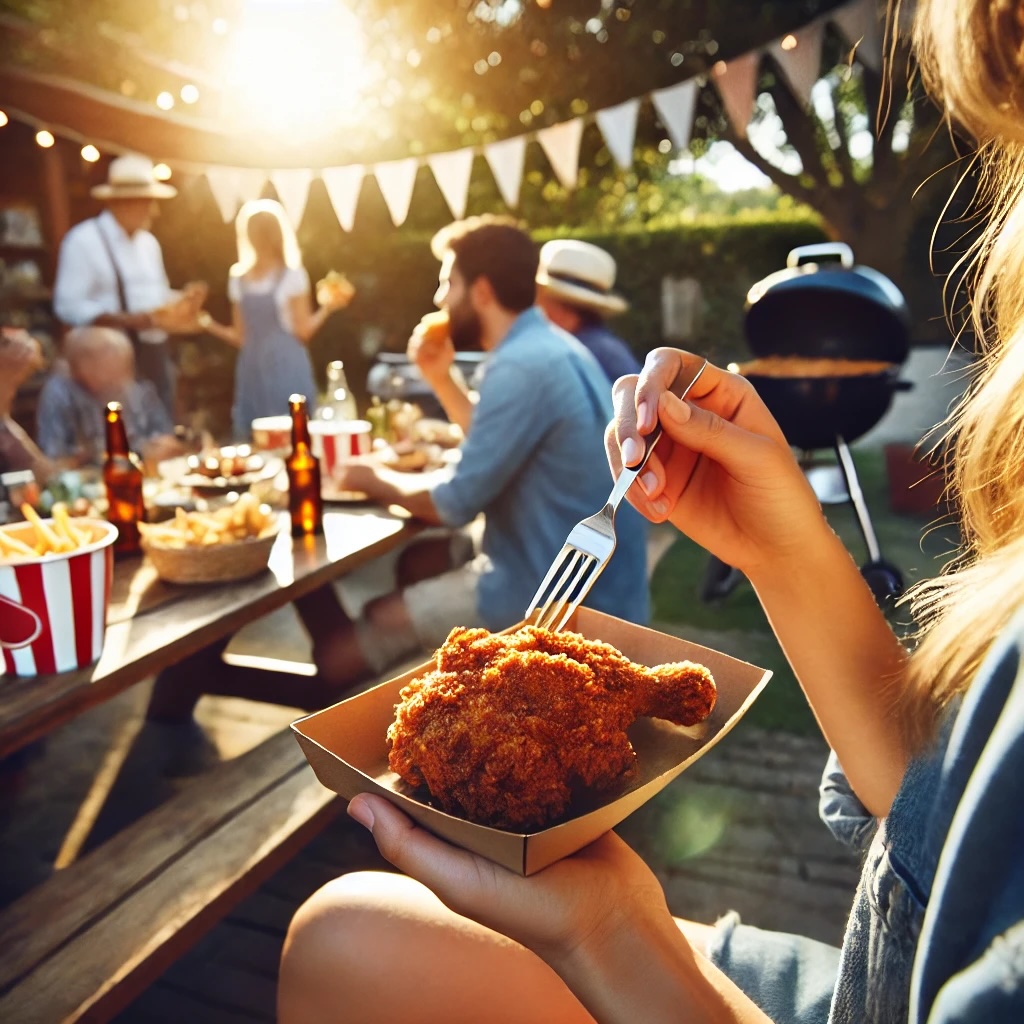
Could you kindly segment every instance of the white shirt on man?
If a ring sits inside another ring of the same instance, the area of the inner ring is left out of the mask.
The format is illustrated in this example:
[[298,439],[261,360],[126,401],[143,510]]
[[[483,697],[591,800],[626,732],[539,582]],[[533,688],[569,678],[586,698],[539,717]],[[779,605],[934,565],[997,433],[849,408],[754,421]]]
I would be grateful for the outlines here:
[[[59,319],[72,326],[84,326],[93,323],[99,316],[121,312],[149,312],[168,303],[172,297],[159,243],[149,231],[140,230],[129,236],[107,209],[98,216],[79,223],[66,234],[60,246],[53,300],[54,310]],[[139,332],[140,341],[152,343],[161,343],[168,337],[164,331],[154,329]],[[127,309],[122,308],[113,258],[124,286]]]

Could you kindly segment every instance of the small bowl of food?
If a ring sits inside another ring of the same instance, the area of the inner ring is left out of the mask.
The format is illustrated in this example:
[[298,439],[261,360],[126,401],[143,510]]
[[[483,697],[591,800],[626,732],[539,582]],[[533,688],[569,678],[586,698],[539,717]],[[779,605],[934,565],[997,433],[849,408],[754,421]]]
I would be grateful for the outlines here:
[[162,581],[179,584],[197,584],[220,583],[251,578],[266,570],[271,550],[280,531],[279,518],[249,493],[243,493],[234,501],[212,512],[176,510],[173,518],[161,523],[139,524],[143,549]]

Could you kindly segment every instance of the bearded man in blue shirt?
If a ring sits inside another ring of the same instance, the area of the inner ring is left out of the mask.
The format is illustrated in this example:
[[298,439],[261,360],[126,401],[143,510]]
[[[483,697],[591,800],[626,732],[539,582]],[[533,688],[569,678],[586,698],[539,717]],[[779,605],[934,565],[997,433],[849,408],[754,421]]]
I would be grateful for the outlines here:
[[[520,621],[537,586],[575,523],[603,507],[612,485],[602,437],[612,412],[609,382],[596,360],[577,339],[550,323],[535,303],[538,250],[528,235],[511,221],[486,216],[452,224],[433,239],[432,249],[441,262],[435,304],[448,315],[448,335],[417,331],[410,342],[410,355],[448,415],[465,433],[461,456],[448,478],[431,484],[420,477],[361,464],[346,466],[338,487],[367,493],[373,501],[402,506],[421,521],[458,531],[484,514],[478,549],[468,550],[465,544],[446,545],[430,576],[411,570],[414,583],[370,601],[360,617],[314,642],[314,657],[323,679],[341,687],[383,669],[417,649],[436,649],[454,626],[483,626],[496,631]],[[648,612],[644,520],[624,504],[617,515],[618,548],[586,600],[589,606],[639,623],[647,622]],[[476,395],[470,393],[454,364],[456,349],[483,349],[486,353]],[[415,545],[402,562],[415,566]]]

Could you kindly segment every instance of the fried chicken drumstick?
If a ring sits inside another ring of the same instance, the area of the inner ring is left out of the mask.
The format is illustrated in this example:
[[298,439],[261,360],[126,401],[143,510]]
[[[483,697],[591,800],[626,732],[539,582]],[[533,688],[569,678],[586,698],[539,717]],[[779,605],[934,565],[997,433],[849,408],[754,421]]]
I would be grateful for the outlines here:
[[638,716],[659,717],[681,725],[692,725],[708,717],[716,700],[715,684],[707,667],[685,661],[648,668],[631,662],[612,646],[571,632],[555,633],[529,625],[509,635],[494,635],[483,629],[454,628],[436,655],[436,668],[403,687],[389,733],[389,766],[411,786],[424,786],[443,809],[483,825],[519,829],[540,826],[562,815],[577,789],[605,789],[634,767],[636,756],[625,731]]

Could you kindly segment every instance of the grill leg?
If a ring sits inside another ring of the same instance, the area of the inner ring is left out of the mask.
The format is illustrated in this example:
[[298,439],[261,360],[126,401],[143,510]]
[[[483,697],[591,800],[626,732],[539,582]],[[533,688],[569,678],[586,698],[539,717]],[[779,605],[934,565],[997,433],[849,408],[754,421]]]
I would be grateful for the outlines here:
[[848,492],[854,507],[867,548],[869,560],[874,563],[881,559],[880,549],[860,486],[852,456],[847,444],[842,436],[836,436],[835,448],[843,474]]

